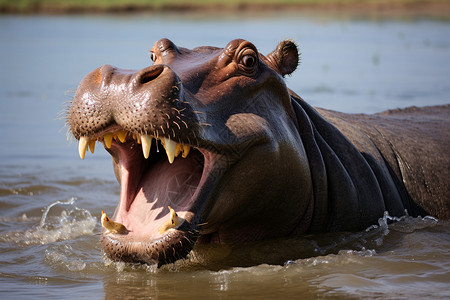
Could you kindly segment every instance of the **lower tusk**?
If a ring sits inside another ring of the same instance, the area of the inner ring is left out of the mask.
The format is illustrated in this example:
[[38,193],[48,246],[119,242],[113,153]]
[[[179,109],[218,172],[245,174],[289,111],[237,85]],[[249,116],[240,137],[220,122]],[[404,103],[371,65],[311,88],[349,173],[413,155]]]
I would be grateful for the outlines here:
[[112,221],[111,219],[107,217],[106,212],[105,214],[102,210],[101,222],[102,226],[106,229],[111,233],[114,233],[123,234],[127,232],[129,232],[128,231],[124,225],[117,222]]
[[182,224],[185,219],[178,216],[174,209],[169,206],[168,207],[170,211],[170,217],[168,221],[163,225],[162,225],[160,229],[160,233],[163,233],[172,228],[174,228]]

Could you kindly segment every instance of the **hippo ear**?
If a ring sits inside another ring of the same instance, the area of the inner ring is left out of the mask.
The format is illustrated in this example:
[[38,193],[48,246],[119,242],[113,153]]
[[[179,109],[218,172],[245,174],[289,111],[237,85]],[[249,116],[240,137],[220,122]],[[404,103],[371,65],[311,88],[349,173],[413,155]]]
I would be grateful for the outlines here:
[[297,46],[292,40],[284,40],[278,44],[277,48],[265,57],[269,60],[269,63],[272,68],[283,76],[290,74],[295,71],[299,63],[299,54]]

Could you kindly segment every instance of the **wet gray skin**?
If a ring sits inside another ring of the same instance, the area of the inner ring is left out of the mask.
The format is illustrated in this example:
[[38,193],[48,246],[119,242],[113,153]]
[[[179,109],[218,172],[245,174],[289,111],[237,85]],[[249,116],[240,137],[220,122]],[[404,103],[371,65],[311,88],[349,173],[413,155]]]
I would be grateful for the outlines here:
[[[283,41],[268,56],[261,55],[252,43],[239,39],[231,41],[224,48],[200,47],[191,50],[179,47],[167,39],[161,39],[151,50],[152,66],[137,71],[120,69],[107,65],[94,70],[83,79],[69,108],[68,121],[73,136],[79,140],[80,157],[97,142],[102,142],[112,157],[114,170],[121,187],[121,195],[113,220],[125,226],[126,232],[114,233],[104,229],[101,239],[104,251],[112,260],[165,264],[185,257],[197,243],[237,244],[308,233],[361,230],[376,223],[386,210],[393,216],[422,214],[445,218],[450,216],[448,179],[449,149],[449,106],[392,111],[377,115],[350,115],[313,108],[286,87],[283,77],[293,72],[298,66],[298,47],[291,41]],[[177,212],[179,222],[174,223],[170,215],[168,205]]]

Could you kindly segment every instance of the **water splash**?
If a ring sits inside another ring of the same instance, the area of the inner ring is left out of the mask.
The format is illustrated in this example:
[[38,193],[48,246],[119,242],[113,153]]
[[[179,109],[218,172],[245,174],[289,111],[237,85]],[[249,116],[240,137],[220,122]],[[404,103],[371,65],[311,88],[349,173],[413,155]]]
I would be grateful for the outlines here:
[[[142,271],[147,273],[151,273],[155,274],[160,272],[161,270],[156,263],[151,265],[145,264],[135,263],[131,263],[119,261],[113,261],[109,258],[108,258],[104,252],[103,257],[103,266],[110,270],[114,270],[117,274],[138,271]],[[169,266],[163,266],[163,268],[166,272],[168,270],[176,272],[174,265],[176,264],[173,264]]]
[[63,245],[65,249],[49,250],[45,250],[45,259],[50,265],[55,266],[62,266],[68,270],[73,272],[77,271],[81,271],[85,269],[87,264],[81,258],[74,257],[74,251],[70,245]]
[[377,223],[362,231],[356,232],[335,232],[276,239],[230,246],[224,245],[214,245],[202,244],[196,245],[182,265],[176,262],[178,269],[193,268],[200,266],[214,270],[238,266],[247,267],[263,264],[288,266],[301,263],[309,265],[334,263],[351,262],[357,257],[372,257],[396,241],[405,233],[410,233],[425,228],[432,227],[438,225],[438,220],[432,217],[412,217],[407,215],[402,217],[391,216],[385,211],[383,217],[379,218]]
[[[30,229],[7,232],[1,235],[0,236],[0,241],[8,242],[26,246],[41,244],[42,245],[64,240],[70,240],[82,235],[88,235],[93,234],[97,221],[88,210],[82,209],[76,206],[75,203],[76,198],[73,197],[65,201],[56,201],[44,208],[42,216],[38,225]],[[59,206],[65,207],[61,211],[59,216],[52,214],[54,208]]]
[[406,233],[410,233],[416,230],[436,225],[439,221],[435,218],[431,216],[420,217],[410,217],[405,209],[405,215],[401,217],[390,216],[387,211],[384,212],[384,216],[378,220],[378,225],[373,225],[369,227],[365,230],[366,232],[377,231],[381,230],[380,235],[375,241],[377,246],[381,246],[383,243],[385,237],[389,235],[390,230]]
[[47,216],[51,208],[58,204],[67,205],[73,205],[76,199],[77,198],[73,197],[66,201],[59,201],[59,200],[54,202],[48,206],[43,210],[43,214],[41,218],[40,225],[40,226],[42,229],[45,225]]

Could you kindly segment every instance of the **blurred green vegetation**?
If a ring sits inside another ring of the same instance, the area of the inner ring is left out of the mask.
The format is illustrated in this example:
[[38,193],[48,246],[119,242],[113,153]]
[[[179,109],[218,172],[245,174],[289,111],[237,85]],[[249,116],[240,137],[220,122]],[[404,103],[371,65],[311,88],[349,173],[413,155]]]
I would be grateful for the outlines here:
[[106,11],[155,10],[153,11],[164,10],[198,9],[213,8],[243,9],[255,7],[264,8],[287,7],[322,6],[327,5],[331,7],[341,6],[350,7],[353,5],[382,6],[403,6],[407,8],[414,5],[439,4],[449,4],[450,0],[225,0],[125,0],[0,0],[0,12],[13,12],[22,13],[45,12],[75,12]]

